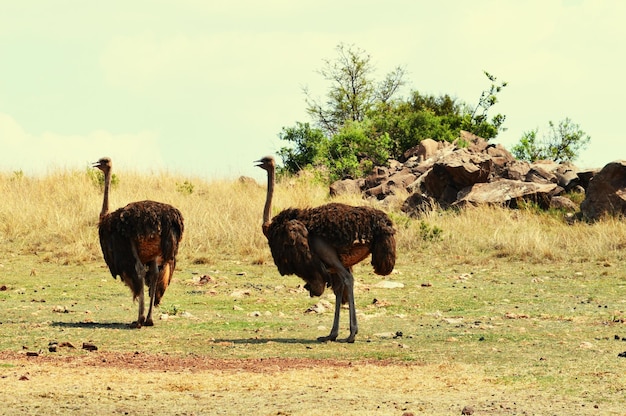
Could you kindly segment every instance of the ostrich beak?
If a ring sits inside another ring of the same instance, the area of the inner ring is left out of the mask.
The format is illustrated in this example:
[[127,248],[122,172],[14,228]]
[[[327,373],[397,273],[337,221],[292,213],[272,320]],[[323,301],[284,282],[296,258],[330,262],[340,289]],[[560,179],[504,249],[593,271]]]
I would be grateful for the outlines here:
[[272,166],[274,165],[274,161],[273,157],[269,156],[267,156],[254,162],[258,164],[254,166],[256,166],[266,170]]

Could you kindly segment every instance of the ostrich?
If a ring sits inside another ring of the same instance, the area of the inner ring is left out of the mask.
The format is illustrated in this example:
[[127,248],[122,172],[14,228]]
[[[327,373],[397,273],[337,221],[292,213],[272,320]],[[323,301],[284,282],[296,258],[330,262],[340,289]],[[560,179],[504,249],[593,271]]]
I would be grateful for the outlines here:
[[257,161],[257,166],[267,171],[268,178],[267,193],[263,214],[263,232],[268,241],[274,261],[281,275],[294,274],[306,281],[305,287],[312,296],[321,296],[327,286],[332,288],[335,295],[335,305],[333,326],[328,336],[319,337],[318,342],[336,341],[339,330],[340,305],[348,303],[349,309],[350,335],[343,341],[353,343],[358,330],[353,289],[354,279],[352,272],[352,266],[362,261],[371,253],[374,272],[380,275],[389,275],[395,266],[396,251],[395,232],[391,219],[382,211],[369,207],[355,207],[338,203],[331,203],[313,208],[300,209],[296,208],[288,208],[277,214],[270,222],[271,206],[275,181],[275,162],[271,155]]
[[[170,205],[148,200],[131,203],[109,214],[109,197],[112,163],[110,158],[105,157],[94,163],[93,167],[102,170],[104,174],[104,192],[102,209],[99,216],[99,238],[104,259],[113,277],[120,276],[122,281],[132,290],[134,300],[139,299],[138,319],[130,327],[153,326],[152,312],[154,306],[158,306],[171,280],[175,269],[178,246],[182,238],[184,227],[183,217],[179,210]],[[150,299],[147,318],[144,314],[144,282],[148,286]]]

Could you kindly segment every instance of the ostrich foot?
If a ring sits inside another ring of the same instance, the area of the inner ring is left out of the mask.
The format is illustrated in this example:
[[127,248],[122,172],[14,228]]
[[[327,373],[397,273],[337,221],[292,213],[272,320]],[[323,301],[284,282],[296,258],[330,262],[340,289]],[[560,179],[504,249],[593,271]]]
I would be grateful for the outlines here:
[[337,335],[329,335],[327,336],[319,337],[318,336],[317,341],[321,342],[325,342],[332,341],[330,342],[336,341]]
[[144,317],[140,317],[137,321],[133,321],[130,325],[131,328],[135,328],[138,329],[142,327],[144,325],[148,325],[145,323],[145,319]]
[[349,343],[354,343],[355,341],[355,335],[352,335],[344,339],[337,339],[337,335],[330,335],[328,336],[323,337],[319,337],[318,336],[317,341],[321,342],[325,342],[332,341],[330,342]]

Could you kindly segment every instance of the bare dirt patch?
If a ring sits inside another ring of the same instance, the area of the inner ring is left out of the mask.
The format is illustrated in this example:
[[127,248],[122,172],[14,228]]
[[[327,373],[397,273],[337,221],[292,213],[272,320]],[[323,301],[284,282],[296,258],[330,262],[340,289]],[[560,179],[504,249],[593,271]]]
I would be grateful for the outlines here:
[[359,414],[406,415],[413,414],[461,414],[463,408],[470,406],[478,414],[619,414],[617,409],[594,407],[584,402],[535,392],[528,394],[522,389],[510,387],[484,376],[478,367],[452,363],[436,365],[392,360],[349,360],[290,358],[217,359],[206,356],[179,356],[162,354],[97,352],[62,355],[43,354],[29,357],[21,353],[2,351],[0,355],[0,400],[12,414],[165,414],[188,415],[221,414],[298,415],[329,414],[355,415]]

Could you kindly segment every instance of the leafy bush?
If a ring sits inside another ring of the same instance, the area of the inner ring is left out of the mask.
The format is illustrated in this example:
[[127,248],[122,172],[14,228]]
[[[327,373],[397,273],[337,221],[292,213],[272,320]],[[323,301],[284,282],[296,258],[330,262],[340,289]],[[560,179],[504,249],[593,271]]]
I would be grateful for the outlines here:
[[186,180],[182,183],[177,183],[177,191],[182,194],[186,195],[190,195],[193,194],[194,190],[194,186],[190,181]]
[[552,121],[549,121],[549,133],[538,140],[538,129],[525,132],[519,142],[512,149],[513,155],[518,159],[533,162],[540,160],[552,160],[558,163],[570,162],[576,159],[582,149],[584,149],[590,140],[590,136],[580,129],[579,125],[574,123],[568,117],[560,122],[557,127]]

